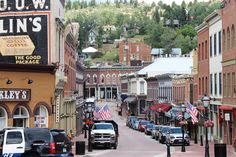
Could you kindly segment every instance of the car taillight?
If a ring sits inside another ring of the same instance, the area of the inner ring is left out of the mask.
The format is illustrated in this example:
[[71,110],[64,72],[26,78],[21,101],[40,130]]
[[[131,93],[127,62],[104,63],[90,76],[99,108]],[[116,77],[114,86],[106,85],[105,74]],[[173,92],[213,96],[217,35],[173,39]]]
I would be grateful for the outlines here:
[[50,143],[50,149],[49,153],[51,154],[55,154],[56,152],[55,143]]

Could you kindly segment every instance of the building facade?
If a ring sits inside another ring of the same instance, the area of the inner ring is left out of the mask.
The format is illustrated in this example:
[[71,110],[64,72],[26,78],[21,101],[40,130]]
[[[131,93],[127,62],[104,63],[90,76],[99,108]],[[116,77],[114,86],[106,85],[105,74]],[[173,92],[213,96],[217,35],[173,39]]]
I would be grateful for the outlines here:
[[151,46],[147,45],[147,44],[135,42],[130,42],[132,41],[126,42],[123,41],[119,43],[119,62],[122,64],[126,65],[130,65],[131,61],[133,60],[150,61],[151,61]]
[[[64,5],[63,1],[43,1],[39,6],[39,1],[34,1],[27,3],[17,3],[13,0],[9,0],[7,1],[3,1],[0,13],[0,18],[3,19],[4,23],[0,32],[1,47],[0,48],[0,77],[1,85],[0,92],[6,94],[1,96],[0,101],[1,107],[1,111],[6,118],[3,118],[5,123],[0,127],[12,127],[16,126],[21,127],[56,127],[56,121],[59,120],[59,109],[61,102],[61,92],[63,89],[63,84],[58,82],[64,79],[64,73],[62,69],[63,57],[63,45],[63,31],[63,24],[62,19],[64,16]],[[8,45],[9,41],[19,41],[23,44],[20,46],[16,44]],[[5,23],[10,19],[14,22]],[[61,32],[56,28],[61,27]],[[8,31],[7,28],[13,28]],[[30,20],[34,22],[26,22]]]
[[236,66],[236,61],[235,57],[236,53],[235,29],[236,23],[236,14],[235,16],[236,2],[234,1],[226,0],[221,2],[223,7],[221,10],[222,18],[222,62],[223,70],[222,68],[223,82],[223,92],[222,105],[225,107],[222,107],[222,122],[223,128],[224,142],[229,144],[233,144],[235,141],[236,135],[235,131],[236,125],[236,116],[235,112],[236,102],[235,78]]

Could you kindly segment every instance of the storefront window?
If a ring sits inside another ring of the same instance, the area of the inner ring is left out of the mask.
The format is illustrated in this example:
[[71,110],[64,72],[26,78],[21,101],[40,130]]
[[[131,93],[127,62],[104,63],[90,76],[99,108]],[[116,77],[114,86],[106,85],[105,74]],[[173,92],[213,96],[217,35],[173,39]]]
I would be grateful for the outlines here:
[[7,127],[7,113],[5,109],[0,107],[0,130],[2,130],[2,129]]
[[41,105],[41,106],[38,107],[35,112],[35,123],[34,121],[35,127],[44,128],[48,127],[48,112],[46,108],[47,107],[45,107]]
[[13,127],[28,127],[29,114],[27,109],[25,107],[21,106],[17,108],[14,113],[13,118]]

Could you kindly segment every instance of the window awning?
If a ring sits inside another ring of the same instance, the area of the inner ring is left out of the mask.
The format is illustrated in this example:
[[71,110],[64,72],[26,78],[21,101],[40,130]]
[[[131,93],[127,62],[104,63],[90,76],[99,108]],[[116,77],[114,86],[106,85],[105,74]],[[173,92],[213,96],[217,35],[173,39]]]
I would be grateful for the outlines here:
[[126,102],[131,103],[136,101],[136,98],[134,97],[128,97],[123,101]]
[[232,111],[233,109],[233,107],[229,106],[222,105],[220,106],[219,107],[220,110],[228,111]]
[[165,112],[169,111],[171,109],[171,105],[166,103],[158,103],[160,104],[156,104],[150,107],[150,110],[156,111],[161,112],[159,111]]

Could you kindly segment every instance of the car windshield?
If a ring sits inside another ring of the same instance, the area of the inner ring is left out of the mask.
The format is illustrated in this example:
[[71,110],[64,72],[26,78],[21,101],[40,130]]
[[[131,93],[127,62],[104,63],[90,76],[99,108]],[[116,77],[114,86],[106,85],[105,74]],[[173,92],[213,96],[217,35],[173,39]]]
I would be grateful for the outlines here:
[[173,128],[172,130],[171,128],[171,133],[174,134],[182,133],[182,129],[180,128]]
[[168,131],[168,127],[163,127],[162,130],[163,133],[166,133]]
[[93,126],[93,130],[102,129],[109,130],[113,130],[113,126],[110,124],[94,124]]
[[147,124],[147,128],[153,128],[153,124]]
[[141,125],[145,125],[149,122],[147,121],[140,121],[140,122]]

